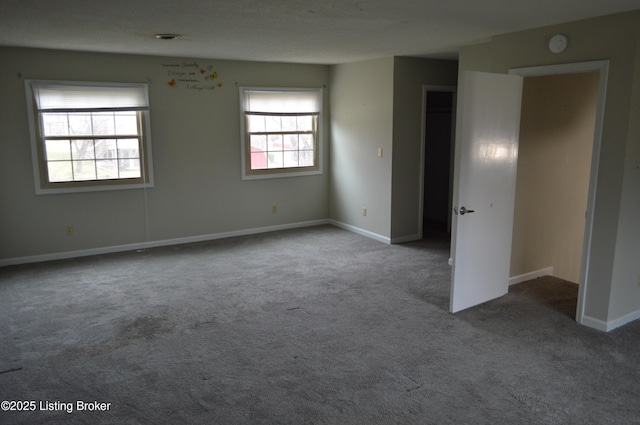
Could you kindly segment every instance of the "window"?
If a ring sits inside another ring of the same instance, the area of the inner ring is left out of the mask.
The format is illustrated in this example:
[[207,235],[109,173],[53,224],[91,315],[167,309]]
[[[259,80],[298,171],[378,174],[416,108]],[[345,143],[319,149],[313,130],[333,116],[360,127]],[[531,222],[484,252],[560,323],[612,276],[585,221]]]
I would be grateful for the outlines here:
[[43,81],[27,80],[26,87],[31,129],[32,153],[37,194],[147,187],[152,187],[151,152],[150,148],[147,86],[143,84],[127,84]]
[[321,173],[321,116],[323,95],[321,89],[274,89],[240,88],[242,135],[242,158],[243,179],[296,176]]

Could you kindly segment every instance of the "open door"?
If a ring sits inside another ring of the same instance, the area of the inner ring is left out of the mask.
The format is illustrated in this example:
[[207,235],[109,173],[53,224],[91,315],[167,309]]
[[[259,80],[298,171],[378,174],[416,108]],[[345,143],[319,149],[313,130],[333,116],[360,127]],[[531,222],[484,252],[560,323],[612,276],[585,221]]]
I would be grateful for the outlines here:
[[452,282],[450,304],[450,312],[456,312],[504,295],[508,292],[514,206],[519,127],[523,78],[518,76],[465,71],[460,80],[455,154],[452,235]]

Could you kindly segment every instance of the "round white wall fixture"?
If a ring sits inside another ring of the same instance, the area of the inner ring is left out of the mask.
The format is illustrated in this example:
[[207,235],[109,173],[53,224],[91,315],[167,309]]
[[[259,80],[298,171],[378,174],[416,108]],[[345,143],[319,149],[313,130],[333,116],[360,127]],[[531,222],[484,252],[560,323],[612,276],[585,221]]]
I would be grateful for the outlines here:
[[560,53],[564,51],[568,45],[568,41],[566,36],[562,34],[557,34],[550,38],[549,45],[549,50],[554,53]]

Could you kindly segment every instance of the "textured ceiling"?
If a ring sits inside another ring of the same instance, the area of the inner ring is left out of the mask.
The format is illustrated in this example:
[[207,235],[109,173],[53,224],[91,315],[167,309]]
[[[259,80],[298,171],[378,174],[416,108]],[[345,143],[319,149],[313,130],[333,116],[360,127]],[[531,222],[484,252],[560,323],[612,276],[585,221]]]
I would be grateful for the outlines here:
[[[494,35],[625,11],[640,9],[640,0],[313,0],[6,0],[0,0],[0,45],[90,51],[206,58],[327,64],[343,63],[388,56],[420,56],[440,58],[456,58],[458,47],[487,39]],[[155,40],[151,37],[156,33],[178,33],[184,36],[172,41]]]

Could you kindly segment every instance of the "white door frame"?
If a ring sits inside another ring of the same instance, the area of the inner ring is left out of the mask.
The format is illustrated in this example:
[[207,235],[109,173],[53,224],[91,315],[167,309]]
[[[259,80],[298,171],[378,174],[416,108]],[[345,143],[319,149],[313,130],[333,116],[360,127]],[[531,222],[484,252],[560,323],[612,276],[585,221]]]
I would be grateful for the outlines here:
[[[456,108],[457,96],[456,98],[457,86],[443,85],[423,85],[422,102],[422,115],[421,138],[420,161],[419,201],[419,209],[418,220],[419,238],[423,239],[424,189],[425,159],[426,141],[426,109],[427,95],[428,91],[451,92],[453,97],[452,112],[452,141],[450,151],[450,166],[449,189],[449,205],[451,205],[452,199],[453,173],[454,149],[453,137],[455,132]],[[451,211],[449,211],[448,226],[451,227]]]
[[578,299],[576,313],[576,321],[581,324],[585,324],[585,313],[584,308],[586,304],[587,291],[589,279],[589,263],[591,251],[591,241],[593,225],[593,213],[595,205],[598,176],[598,170],[602,138],[609,65],[609,60],[594,61],[522,68],[514,68],[509,70],[509,74],[518,75],[524,77],[579,73],[596,71],[600,73],[598,98],[597,103],[590,175],[582,255]]

